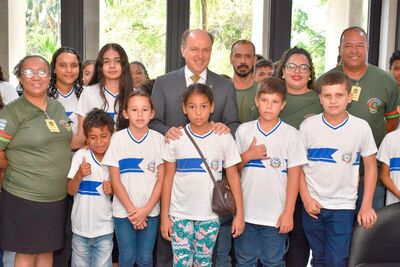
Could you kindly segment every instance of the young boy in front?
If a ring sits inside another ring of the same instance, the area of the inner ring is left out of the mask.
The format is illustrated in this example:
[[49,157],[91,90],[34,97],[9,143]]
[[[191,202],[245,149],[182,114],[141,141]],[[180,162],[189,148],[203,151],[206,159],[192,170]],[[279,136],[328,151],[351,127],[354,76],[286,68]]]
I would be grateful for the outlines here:
[[324,112],[306,119],[300,126],[300,134],[307,150],[308,164],[303,167],[304,173],[301,177],[300,184],[300,193],[304,205],[303,216],[303,227],[312,251],[312,266],[345,266],[348,257],[354,219],[358,185],[360,160],[362,156],[365,174],[364,185],[364,195],[360,210],[357,216],[357,223],[367,228],[371,228],[378,218],[372,206],[372,201],[377,178],[376,154],[377,150],[371,130],[367,122],[351,115],[346,110],[347,106],[352,100],[351,83],[348,77],[341,72],[330,72],[321,79],[319,96]]
[[300,166],[307,163],[306,153],[297,130],[279,119],[279,113],[285,107],[286,85],[281,79],[273,77],[263,80],[260,84],[256,94],[255,101],[260,115],[258,120],[248,122],[240,125],[236,133],[236,142],[243,161],[239,164],[243,194],[245,215],[245,230],[241,237],[235,238],[235,252],[238,266],[257,266],[257,259],[264,266],[284,266],[284,255],[287,249],[287,233],[293,229],[293,214],[299,189]]
[[112,262],[111,255],[113,247],[113,234],[114,228],[112,216],[111,196],[112,190],[107,166],[102,166],[101,162],[110,143],[111,136],[114,130],[114,123],[112,118],[103,111],[99,109],[94,109],[87,114],[83,123],[83,128],[88,148],[83,148],[76,152],[73,157],[70,170],[68,174],[68,193],[74,197],[74,201],[71,216],[73,237],[72,238],[72,257],[71,261],[72,267],[90,266],[103,267],[112,267]]

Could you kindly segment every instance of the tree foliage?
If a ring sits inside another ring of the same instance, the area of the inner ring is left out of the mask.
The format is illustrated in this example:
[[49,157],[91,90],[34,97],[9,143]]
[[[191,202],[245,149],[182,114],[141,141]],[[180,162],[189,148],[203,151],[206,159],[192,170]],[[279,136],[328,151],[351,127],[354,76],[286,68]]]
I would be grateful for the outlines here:
[[27,0],[26,25],[27,54],[38,54],[49,60],[54,52],[60,45],[60,20],[61,13],[60,4],[60,0]]

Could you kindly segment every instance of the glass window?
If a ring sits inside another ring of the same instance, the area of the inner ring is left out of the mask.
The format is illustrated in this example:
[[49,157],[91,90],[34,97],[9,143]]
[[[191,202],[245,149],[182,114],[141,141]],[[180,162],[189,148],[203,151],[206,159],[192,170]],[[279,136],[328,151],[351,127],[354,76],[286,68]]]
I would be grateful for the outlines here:
[[233,76],[233,71],[229,57],[232,43],[240,39],[245,39],[252,40],[253,10],[253,0],[212,1],[200,0],[191,0],[190,5],[190,29],[200,28],[204,29],[212,33],[214,37],[214,42],[210,65],[210,69],[215,72],[221,74],[225,74],[231,77]]
[[61,16],[61,5],[60,0],[27,0],[26,21],[26,39],[27,41],[26,54],[38,54],[50,61],[53,53],[61,44],[61,34],[60,30]]
[[339,38],[343,30],[351,25],[361,26],[367,32],[369,0],[336,1],[328,0],[293,0],[292,11],[292,24],[291,47],[297,45],[309,51],[312,57],[317,77],[336,66],[338,55]]
[[100,39],[99,44],[100,48],[107,43],[118,43],[124,48],[130,61],[140,61],[145,65],[149,74],[150,78],[154,78],[165,73],[165,58],[166,36],[166,0],[157,0],[153,1],[141,0],[129,1],[131,0],[100,0]]

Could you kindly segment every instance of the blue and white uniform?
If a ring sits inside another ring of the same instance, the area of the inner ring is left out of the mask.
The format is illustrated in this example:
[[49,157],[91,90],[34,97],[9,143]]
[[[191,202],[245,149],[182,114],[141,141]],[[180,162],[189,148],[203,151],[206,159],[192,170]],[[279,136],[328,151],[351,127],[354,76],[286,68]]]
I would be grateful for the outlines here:
[[71,89],[66,95],[62,94],[58,89],[58,96],[57,100],[62,104],[66,112],[66,114],[70,119],[72,122],[71,126],[72,126],[73,133],[75,133],[76,134],[78,126],[78,117],[75,111],[77,109],[78,103],[78,99],[76,95],[74,89],[76,88],[71,88]]
[[255,224],[275,227],[278,219],[285,207],[287,186],[287,176],[288,168],[306,164],[307,162],[306,152],[300,138],[298,131],[293,127],[279,120],[275,127],[268,132],[263,131],[260,126],[258,120],[254,120],[240,125],[236,133],[236,141],[238,148],[240,154],[248,150],[255,136],[257,141],[256,145],[264,144],[266,147],[268,159],[261,160],[252,160],[247,163],[242,170],[241,175],[241,181],[243,193],[245,217],[246,222]]
[[[127,127],[113,134],[110,145],[102,161],[103,165],[118,167],[120,171],[120,179],[126,190],[130,199],[133,203],[135,207],[141,208],[146,205],[150,198],[157,180],[157,167],[162,164],[161,153],[164,142],[164,136],[150,129],[140,140],[136,140]],[[113,216],[119,218],[125,218],[129,216],[123,205],[115,195],[112,206],[113,208]],[[160,212],[160,206],[158,202],[149,214],[150,217],[158,216]]]
[[109,179],[108,167],[102,165],[95,157],[92,151],[93,150],[81,149],[75,153],[73,157],[70,170],[68,174],[68,179],[73,179],[81,164],[84,156],[86,158],[86,162],[91,165],[91,174],[82,178],[78,191],[74,196],[74,201],[71,215],[72,227],[72,232],[84,237],[91,238],[113,233],[114,229],[112,214],[111,197],[103,192],[102,186],[102,182]]
[[[400,189],[400,130],[398,130],[388,133],[383,140],[381,144],[377,155],[377,159],[382,162],[389,166],[390,170],[390,177],[393,181],[396,187]],[[391,192],[387,189],[386,200],[386,205],[388,205],[399,202],[399,199]]]
[[115,95],[110,91],[106,88],[104,93],[108,104],[105,108],[102,97],[101,99],[99,84],[95,84],[84,88],[79,99],[78,106],[75,113],[84,117],[94,108],[98,108],[104,110],[109,116],[113,118],[116,123],[117,115],[115,111],[114,108],[115,101],[118,95],[119,94]]
[[[166,144],[161,157],[168,162],[176,162],[176,173],[173,180],[169,215],[180,218],[199,221],[203,221],[217,219],[218,215],[213,212],[211,206],[212,193],[214,185],[205,166],[198,152],[182,128],[183,135],[177,140],[172,140]],[[188,124],[186,127],[198,145],[207,161],[213,173],[216,180],[222,179],[222,167],[227,168],[233,166],[241,161],[234,139],[230,134],[219,135],[211,131],[201,136],[192,132]]]
[[325,209],[355,209],[355,205],[357,198],[357,194],[359,175],[359,167],[361,157],[365,157],[375,154],[377,150],[372,133],[371,129],[366,121],[357,117],[348,114],[348,116],[343,122],[336,126],[331,125],[326,121],[322,113],[308,118],[300,125],[300,132],[302,140],[307,150],[308,164],[304,166],[304,171],[310,195],[322,205]]

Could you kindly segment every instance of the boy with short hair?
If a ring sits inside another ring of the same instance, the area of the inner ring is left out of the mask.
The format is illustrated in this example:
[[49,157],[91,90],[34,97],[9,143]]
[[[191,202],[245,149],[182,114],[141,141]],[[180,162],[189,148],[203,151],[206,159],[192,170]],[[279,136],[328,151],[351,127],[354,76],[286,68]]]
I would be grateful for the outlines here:
[[365,176],[364,183],[364,197],[357,218],[357,223],[368,229],[376,222],[377,217],[372,205],[372,201],[377,179],[376,155],[377,150],[371,130],[367,122],[351,115],[346,111],[347,105],[352,101],[351,82],[343,72],[331,71],[321,79],[319,96],[324,112],[306,119],[300,126],[300,133],[304,144],[307,150],[308,164],[303,167],[304,173],[300,181],[300,193],[304,205],[303,216],[303,227],[312,251],[312,265],[317,266],[345,266],[349,254],[357,195],[360,159],[362,157],[364,165]]
[[258,120],[248,122],[240,125],[236,133],[236,142],[243,162],[239,163],[244,202],[245,218],[245,232],[239,237],[235,239],[235,250],[238,266],[256,266],[258,259],[265,266],[284,266],[284,255],[287,249],[287,233],[293,229],[293,214],[299,188],[300,166],[307,163],[306,153],[297,130],[279,119],[279,113],[285,107],[286,85],[281,79],[274,77],[266,79],[261,82],[256,94],[255,101],[260,115]]
[[91,266],[112,267],[111,255],[113,247],[113,234],[114,228],[112,216],[111,195],[112,189],[107,166],[102,166],[101,162],[110,143],[111,136],[114,130],[114,124],[113,119],[102,110],[96,108],[87,114],[83,123],[83,128],[87,144],[89,149],[83,148],[77,151],[74,155],[68,175],[68,193],[74,196],[74,201],[71,215],[73,236],[72,241],[72,267],[77,266]]

